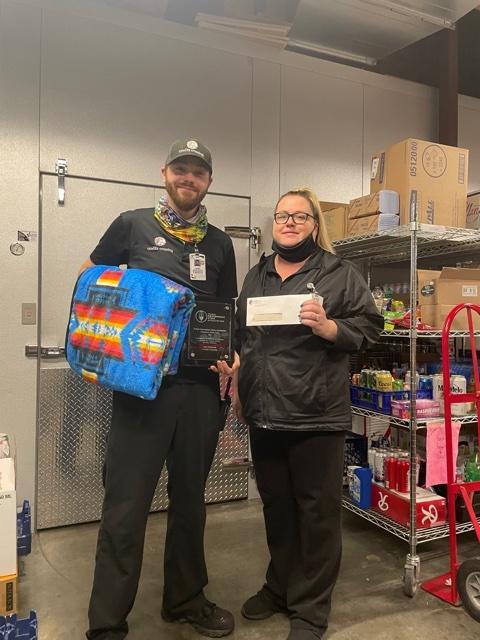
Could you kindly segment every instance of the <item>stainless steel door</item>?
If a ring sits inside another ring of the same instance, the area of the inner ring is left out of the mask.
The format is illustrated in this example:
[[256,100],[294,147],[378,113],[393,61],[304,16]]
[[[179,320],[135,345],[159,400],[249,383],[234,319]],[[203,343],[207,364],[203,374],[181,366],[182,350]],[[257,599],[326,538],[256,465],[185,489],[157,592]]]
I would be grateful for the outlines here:
[[[41,178],[40,264],[40,346],[52,348],[39,356],[38,449],[37,476],[37,528],[44,528],[90,521],[99,519],[103,494],[101,473],[111,412],[111,392],[88,384],[71,372],[62,353],[72,291],[80,264],[85,260],[108,225],[120,211],[153,205],[160,191],[160,187],[146,186],[70,177],[65,178],[65,205],[58,204],[58,180],[56,175],[43,174]],[[210,502],[247,497],[247,475],[245,471],[224,472],[222,461],[227,458],[247,456],[248,447],[246,430],[231,417],[222,435],[207,486],[206,499]],[[211,222],[222,228],[226,225],[249,225],[249,199],[212,195],[208,196],[207,204],[211,210]],[[233,239],[241,279],[248,268],[248,240]],[[152,505],[152,510],[164,509],[167,505],[165,470],[160,480]]]

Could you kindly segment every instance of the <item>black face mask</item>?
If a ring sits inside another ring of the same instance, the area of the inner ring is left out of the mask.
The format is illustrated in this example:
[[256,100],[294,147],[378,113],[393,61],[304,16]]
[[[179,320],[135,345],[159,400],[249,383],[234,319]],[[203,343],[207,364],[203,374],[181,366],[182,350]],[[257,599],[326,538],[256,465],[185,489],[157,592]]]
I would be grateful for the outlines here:
[[310,256],[314,252],[317,247],[317,245],[311,234],[306,237],[306,238],[295,245],[290,247],[286,247],[278,244],[274,239],[272,243],[272,250],[285,260],[292,263],[296,263],[301,262]]

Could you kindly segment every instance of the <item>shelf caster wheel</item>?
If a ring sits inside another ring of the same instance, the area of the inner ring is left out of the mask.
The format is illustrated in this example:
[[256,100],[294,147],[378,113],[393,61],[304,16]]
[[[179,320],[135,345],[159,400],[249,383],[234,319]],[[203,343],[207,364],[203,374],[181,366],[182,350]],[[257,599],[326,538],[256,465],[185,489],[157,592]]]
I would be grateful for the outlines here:
[[406,565],[404,571],[403,586],[403,590],[405,594],[409,597],[413,598],[416,594],[419,585],[418,576],[417,566],[413,565]]
[[463,605],[465,609],[471,617],[480,623],[480,558],[466,560],[459,568],[457,574],[457,588]]

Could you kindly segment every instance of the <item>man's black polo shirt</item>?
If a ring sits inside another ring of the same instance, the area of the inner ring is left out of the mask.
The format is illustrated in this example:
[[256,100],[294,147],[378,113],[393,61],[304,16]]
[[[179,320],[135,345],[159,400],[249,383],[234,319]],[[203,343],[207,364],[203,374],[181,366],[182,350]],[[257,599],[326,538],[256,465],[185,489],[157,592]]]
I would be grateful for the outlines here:
[[[236,298],[237,292],[235,257],[231,239],[221,230],[209,224],[205,238],[196,245],[198,252],[206,256],[206,281],[190,281],[190,254],[195,252],[195,244],[184,242],[167,233],[155,218],[153,207],[122,212],[111,224],[90,256],[91,261],[95,264],[116,265],[125,264],[130,268],[136,268],[155,272],[191,289],[195,295],[225,298]],[[196,370],[191,366],[180,371],[178,377],[203,381],[214,378],[211,373],[202,369]]]

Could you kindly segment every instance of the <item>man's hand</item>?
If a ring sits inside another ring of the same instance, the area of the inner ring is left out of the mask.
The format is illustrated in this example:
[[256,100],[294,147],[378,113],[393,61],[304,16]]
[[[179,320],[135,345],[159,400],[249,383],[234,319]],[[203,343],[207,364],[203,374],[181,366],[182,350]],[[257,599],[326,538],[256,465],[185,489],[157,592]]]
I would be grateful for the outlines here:
[[302,304],[299,316],[301,323],[306,326],[309,326],[314,334],[331,342],[335,342],[338,329],[337,325],[333,320],[329,320],[322,305],[317,301],[312,299],[307,301]]
[[230,368],[229,364],[224,360],[218,360],[216,364],[209,367],[210,370],[227,376],[233,376],[235,372],[239,369],[240,363],[240,359],[237,353],[235,351],[234,357],[234,361]]
[[242,406],[240,400],[238,396],[238,391],[236,394],[235,391],[232,400],[232,407],[235,414],[239,422],[243,424],[246,424],[242,414]]

